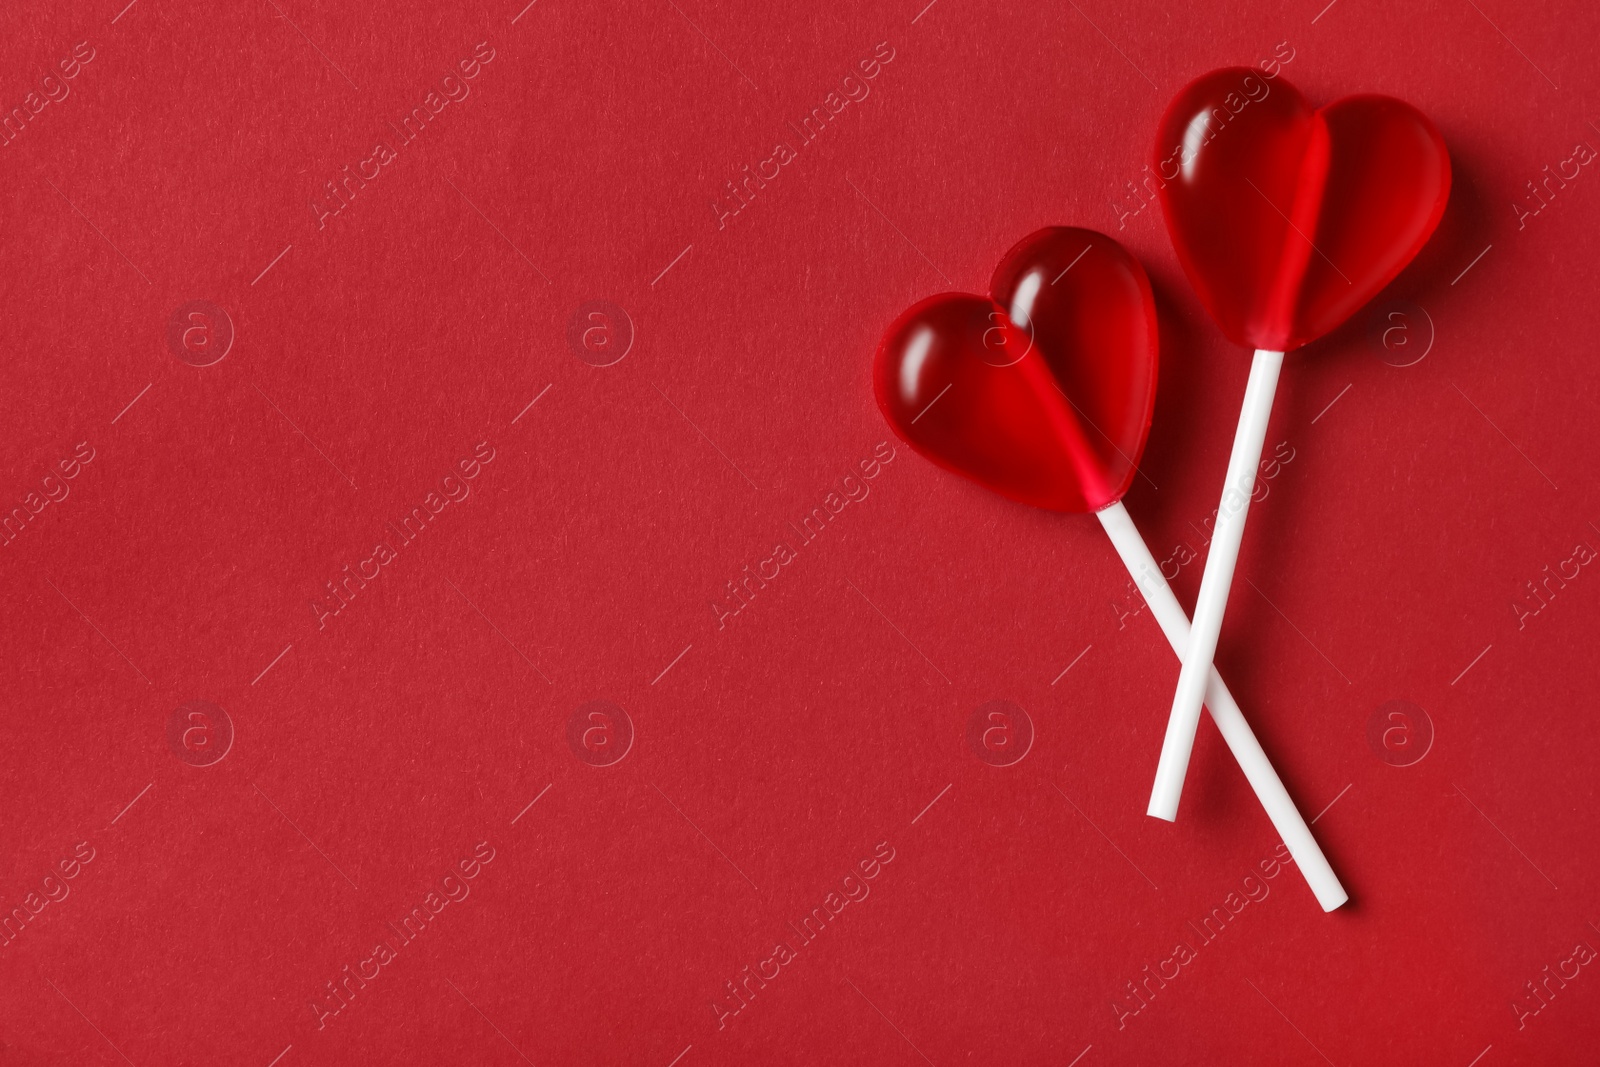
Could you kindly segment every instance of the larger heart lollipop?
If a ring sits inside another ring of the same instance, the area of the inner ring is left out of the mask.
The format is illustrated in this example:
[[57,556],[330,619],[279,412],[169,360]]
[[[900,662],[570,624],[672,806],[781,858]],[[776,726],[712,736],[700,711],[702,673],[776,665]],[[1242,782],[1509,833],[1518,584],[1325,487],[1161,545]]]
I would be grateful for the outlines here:
[[1449,156],[1440,134],[1425,116],[1399,99],[1356,94],[1315,110],[1294,87],[1246,68],[1228,68],[1202,76],[1182,90],[1167,108],[1156,142],[1156,167],[1164,183],[1159,192],[1173,246],[1196,292],[1225,335],[1248,348],[1286,352],[1332,331],[1393,279],[1424,245],[1442,217],[1451,184]]
[[1204,305],[1228,337],[1256,350],[1195,611],[1148,813],[1171,821],[1175,816],[1240,544],[1283,355],[1333,330],[1395,277],[1428,240],[1442,216],[1450,188],[1450,162],[1442,138],[1426,117],[1402,101],[1375,95],[1349,96],[1317,111],[1284,80],[1270,81],[1254,70],[1232,67],[1207,74],[1183,89],[1168,107],[1155,146],[1159,191],[1174,249]]
[[[1132,481],[1150,424],[1157,367],[1157,325],[1149,283],[1140,265],[1114,240],[1092,231],[1056,227],[1030,235],[1009,252],[994,272],[990,297],[942,293],[905,311],[887,330],[875,357],[874,380],[878,403],[894,430],[922,455],[1017,501],[1054,510],[1096,513],[1177,655],[1189,640],[1189,621],[1120,500]],[[1210,670],[1204,703],[1324,911],[1338,907],[1348,898],[1222,679]]]

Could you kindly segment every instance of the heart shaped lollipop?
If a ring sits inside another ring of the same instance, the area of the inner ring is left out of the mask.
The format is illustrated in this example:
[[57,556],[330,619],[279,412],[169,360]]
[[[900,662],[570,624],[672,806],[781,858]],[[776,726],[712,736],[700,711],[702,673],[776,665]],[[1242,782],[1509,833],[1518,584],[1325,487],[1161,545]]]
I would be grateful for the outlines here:
[[[1131,484],[1149,430],[1157,371],[1157,326],[1150,286],[1142,268],[1117,242],[1097,232],[1055,227],[1028,236],[1008,253],[994,272],[990,297],[953,293],[932,297],[908,309],[888,328],[876,354],[873,382],[880,407],[896,433],[922,455],[1013,500],[1057,511],[1096,513],[1176,654],[1189,640],[1189,621],[1120,500]],[[1324,910],[1337,908],[1348,898],[1223,681],[1211,670],[1203,702]]]
[[1415,257],[1441,220],[1451,184],[1450,160],[1442,138],[1427,117],[1400,100],[1376,95],[1349,96],[1318,110],[1281,78],[1271,83],[1249,68],[1228,68],[1202,76],[1182,90],[1167,108],[1156,142],[1157,168],[1165,184],[1159,192],[1174,249],[1199,298],[1227,337],[1248,348],[1287,352],[1329,333],[1374,296]]
[[913,447],[928,457],[1016,501],[1058,511],[1095,511],[1118,500],[1129,488],[1150,424],[1157,368],[1156,322],[1150,287],[1142,269],[1116,241],[1093,231],[1052,227],[1025,238],[999,263],[991,283],[992,299],[954,292],[931,297],[908,310],[891,326],[880,349],[875,378],[876,396],[886,417]]
[[1292,86],[1242,67],[1208,73],[1179,92],[1163,117],[1155,148],[1160,197],[1175,251],[1202,302],[1229,339],[1256,349],[1174,700],[1148,811],[1152,816],[1174,820],[1234,571],[1283,355],[1333,330],[1395,277],[1428,240],[1442,216],[1450,188],[1450,163],[1442,138],[1426,117],[1402,101],[1375,95],[1352,96],[1314,110]]

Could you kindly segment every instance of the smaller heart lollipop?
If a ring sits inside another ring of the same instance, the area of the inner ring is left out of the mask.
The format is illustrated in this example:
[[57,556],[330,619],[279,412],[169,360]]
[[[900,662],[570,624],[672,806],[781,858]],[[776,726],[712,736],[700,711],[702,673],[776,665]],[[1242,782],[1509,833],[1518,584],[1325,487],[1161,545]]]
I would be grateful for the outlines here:
[[1197,603],[1147,812],[1154,817],[1174,820],[1215,652],[1284,354],[1332,331],[1393,279],[1420,250],[1442,217],[1450,186],[1450,163],[1443,139],[1425,116],[1400,100],[1374,95],[1351,96],[1316,110],[1285,80],[1270,81],[1253,69],[1229,68],[1206,74],[1180,91],[1163,118],[1154,151],[1161,199],[1174,250],[1202,302],[1227,336],[1255,351]]
[[[1061,512],[1093,512],[1099,518],[1176,654],[1189,641],[1189,621],[1121,502],[1135,475],[1150,424],[1157,370],[1157,326],[1150,286],[1141,266],[1111,237],[1078,228],[1052,228],[1028,236],[1007,254],[993,274],[990,297],[951,293],[928,298],[903,313],[887,330],[875,356],[874,383],[879,406],[896,433],[922,455],[1015,501]],[[1211,669],[1204,698],[1216,725],[1325,912],[1338,907],[1348,898],[1225,684]]]

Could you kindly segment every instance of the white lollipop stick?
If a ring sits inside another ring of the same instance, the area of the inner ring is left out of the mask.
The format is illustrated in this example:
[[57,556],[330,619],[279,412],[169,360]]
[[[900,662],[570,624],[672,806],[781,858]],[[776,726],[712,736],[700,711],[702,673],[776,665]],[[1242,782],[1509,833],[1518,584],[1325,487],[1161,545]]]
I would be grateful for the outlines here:
[[[1209,669],[1205,696],[1212,718],[1325,913],[1334,910],[1349,898],[1217,671]],[[1181,655],[1190,638],[1190,622],[1120,500],[1096,513],[1175,653]]]
[[1194,614],[1156,774],[1148,815],[1174,822],[1214,658],[1283,359],[1284,353],[1257,349],[1254,356]]

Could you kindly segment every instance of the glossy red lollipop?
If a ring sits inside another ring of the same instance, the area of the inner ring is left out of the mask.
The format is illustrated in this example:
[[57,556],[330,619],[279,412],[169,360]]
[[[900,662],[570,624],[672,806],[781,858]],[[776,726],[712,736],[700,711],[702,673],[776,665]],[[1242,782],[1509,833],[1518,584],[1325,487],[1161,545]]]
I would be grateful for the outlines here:
[[[878,403],[895,431],[923,455],[1016,501],[1059,511],[1095,511],[1177,655],[1188,641],[1189,621],[1120,500],[1130,484],[1149,429],[1157,370],[1157,325],[1149,283],[1140,265],[1114,240],[1092,231],[1052,227],[1025,238],[1003,258],[991,282],[991,297],[946,293],[923,301],[902,314],[887,331],[875,357],[874,382]],[[1347,896],[1221,678],[1210,671],[1204,703],[1324,910],[1341,906]]]
[[1335,329],[1395,277],[1430,238],[1443,213],[1452,181],[1448,154],[1439,133],[1424,115],[1400,100],[1374,95],[1351,96],[1316,110],[1289,83],[1244,67],[1207,73],[1178,93],[1163,118],[1154,149],[1160,196],[1175,251],[1202,302],[1228,338],[1256,350],[1181,672],[1148,813],[1174,819],[1235,565],[1283,355]]
[[1094,231],[1051,227],[1024,238],[998,265],[991,283],[992,298],[944,293],[913,306],[891,325],[880,346],[873,379],[878,402],[887,419],[914,448],[932,460],[1017,501],[1057,511],[1094,512],[1118,500],[1128,490],[1149,429],[1157,371],[1157,331],[1151,290],[1143,269],[1116,241]]
[[1427,117],[1399,99],[1356,94],[1315,110],[1293,86],[1248,68],[1229,68],[1206,74],[1183,89],[1167,108],[1156,142],[1156,168],[1164,184],[1159,191],[1174,248],[1200,299],[1229,339],[1251,348],[1287,352],[1329,333],[1388,284],[1423,246],[1441,219],[1452,183],[1449,157],[1441,136]]

